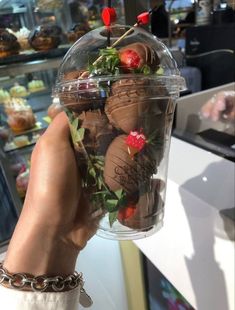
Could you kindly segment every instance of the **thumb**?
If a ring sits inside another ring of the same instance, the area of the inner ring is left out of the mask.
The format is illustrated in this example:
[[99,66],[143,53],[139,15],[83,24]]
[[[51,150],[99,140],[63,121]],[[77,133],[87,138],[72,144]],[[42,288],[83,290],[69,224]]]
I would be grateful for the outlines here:
[[54,141],[52,142],[59,142],[57,143],[66,142],[70,143],[70,129],[68,119],[65,113],[66,112],[61,112],[56,116],[45,132],[44,135],[47,139],[50,139]]

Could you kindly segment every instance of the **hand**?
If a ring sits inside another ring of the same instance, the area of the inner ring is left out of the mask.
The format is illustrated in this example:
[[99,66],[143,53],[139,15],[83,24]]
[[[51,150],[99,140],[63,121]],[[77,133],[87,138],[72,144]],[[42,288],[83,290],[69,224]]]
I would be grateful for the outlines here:
[[218,93],[208,100],[202,107],[200,113],[203,118],[210,119],[214,121],[217,121],[222,119],[231,121],[235,119],[235,91],[223,91]]
[[12,238],[4,265],[11,272],[26,272],[35,275],[49,274],[52,275],[65,275],[73,273],[78,253],[86,244],[89,239],[96,231],[97,224],[89,215],[89,207],[84,198],[81,191],[81,181],[78,171],[75,155],[70,139],[70,131],[66,115],[63,111],[57,116],[37,143],[32,153],[29,183],[24,205],[16,228]]

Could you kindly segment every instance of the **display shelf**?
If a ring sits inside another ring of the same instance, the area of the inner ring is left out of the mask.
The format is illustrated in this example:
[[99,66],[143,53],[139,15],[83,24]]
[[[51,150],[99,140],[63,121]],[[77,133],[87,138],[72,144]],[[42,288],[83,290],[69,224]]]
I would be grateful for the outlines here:
[[54,58],[41,60],[30,61],[26,63],[11,64],[2,66],[0,66],[0,77],[10,76],[14,76],[29,73],[33,73],[37,71],[41,71],[51,69],[57,69],[61,63],[62,57],[56,57],[58,58]]
[[62,45],[60,47],[46,51],[36,51],[32,50],[24,51],[20,52],[18,55],[12,55],[7,57],[1,58],[0,59],[0,66],[18,63],[23,63],[31,61],[49,59],[59,57],[63,57],[68,50],[70,46],[71,45]]

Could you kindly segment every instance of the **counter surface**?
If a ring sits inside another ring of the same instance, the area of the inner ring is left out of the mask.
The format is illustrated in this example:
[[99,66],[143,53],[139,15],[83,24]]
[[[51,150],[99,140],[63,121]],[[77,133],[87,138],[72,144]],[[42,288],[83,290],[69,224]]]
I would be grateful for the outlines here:
[[197,310],[234,310],[234,261],[235,256],[234,247],[234,221],[222,215],[224,209],[234,208],[234,163],[194,146],[172,137],[169,166],[167,194],[165,209],[164,225],[162,229],[151,237],[135,241],[135,243],[148,258]]

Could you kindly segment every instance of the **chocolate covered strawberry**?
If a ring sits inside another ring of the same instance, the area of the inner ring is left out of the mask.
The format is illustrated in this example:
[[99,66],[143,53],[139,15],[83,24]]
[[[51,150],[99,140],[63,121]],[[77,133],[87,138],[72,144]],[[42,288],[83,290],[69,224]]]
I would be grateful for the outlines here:
[[148,67],[151,72],[154,72],[159,64],[159,59],[156,53],[149,45],[142,43],[134,43],[124,47],[119,50],[119,54],[120,64],[121,68],[126,72],[130,72],[137,69],[140,69]]
[[121,222],[133,216],[136,210],[136,206],[131,204],[130,204],[126,207],[122,208],[118,211],[118,215],[117,217],[120,222]]
[[145,135],[141,132],[140,133],[137,131],[131,131],[129,135],[127,136],[126,141],[125,141],[128,147],[128,152],[133,159],[133,157],[134,155],[139,152],[143,149],[146,143],[146,139]]

